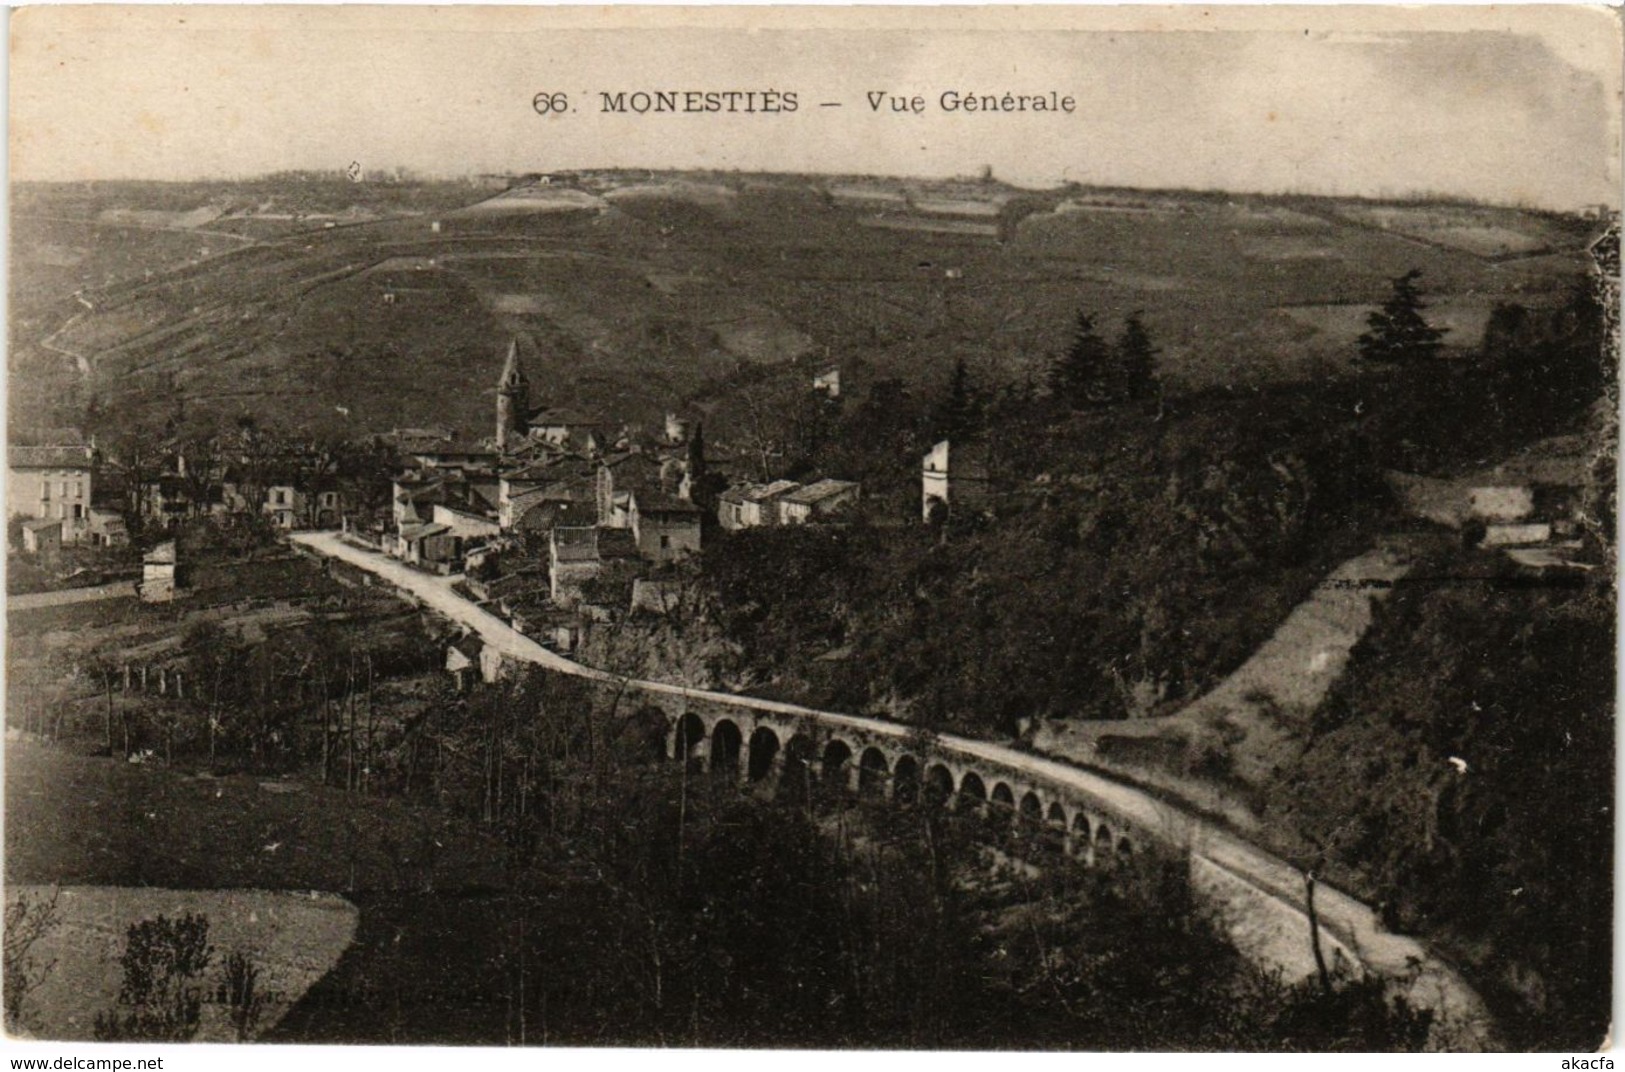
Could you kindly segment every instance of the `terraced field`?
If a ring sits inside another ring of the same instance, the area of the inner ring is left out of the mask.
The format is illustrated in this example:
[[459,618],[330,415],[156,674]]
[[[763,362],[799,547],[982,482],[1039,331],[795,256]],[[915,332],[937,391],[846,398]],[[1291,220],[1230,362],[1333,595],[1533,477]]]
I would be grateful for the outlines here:
[[463,206],[402,186],[398,206],[310,216],[292,233],[261,229],[253,242],[197,233],[256,218],[245,210],[219,211],[220,191],[134,185],[87,201],[77,187],[29,189],[29,213],[77,222],[23,225],[14,234],[13,378],[16,398],[70,409],[91,400],[134,419],[161,420],[181,395],[190,414],[227,417],[244,413],[318,431],[349,432],[428,422],[482,431],[505,343],[517,335],[542,400],[650,422],[670,407],[703,409],[725,435],[736,387],[839,361],[852,390],[885,375],[933,388],[960,357],[998,379],[1039,372],[1065,341],[1080,308],[1110,324],[1139,309],[1162,350],[1163,375],[1175,388],[1320,376],[1349,362],[1364,307],[1384,296],[1388,279],[1414,267],[1454,328],[1448,345],[1467,351],[1495,301],[1549,302],[1582,276],[1586,221],[1475,207],[1345,205],[1334,202],[1151,193],[1024,193],[1001,186],[723,176],[595,175],[540,199],[463,190]]

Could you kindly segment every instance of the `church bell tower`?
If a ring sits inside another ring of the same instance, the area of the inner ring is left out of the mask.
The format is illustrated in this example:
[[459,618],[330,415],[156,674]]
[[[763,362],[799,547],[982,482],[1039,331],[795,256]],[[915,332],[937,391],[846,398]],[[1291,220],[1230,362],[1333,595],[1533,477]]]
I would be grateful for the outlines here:
[[497,413],[496,444],[499,451],[505,451],[526,433],[526,420],[529,410],[529,384],[519,364],[516,338],[510,342],[497,392]]

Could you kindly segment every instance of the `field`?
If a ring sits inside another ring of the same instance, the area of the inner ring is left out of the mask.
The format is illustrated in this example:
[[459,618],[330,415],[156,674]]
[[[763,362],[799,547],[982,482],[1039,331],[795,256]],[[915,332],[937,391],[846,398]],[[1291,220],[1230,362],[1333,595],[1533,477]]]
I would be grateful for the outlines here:
[[60,923],[30,951],[52,967],[26,1001],[25,1033],[45,1039],[92,1040],[96,1016],[120,1008],[122,938],[130,926],[161,916],[173,920],[190,913],[207,918],[215,968],[228,956],[239,953],[250,957],[259,974],[256,981],[263,1003],[249,1023],[233,1024],[229,1005],[214,1000],[201,1006],[197,1042],[233,1042],[255,1037],[272,1028],[337,961],[357,930],[356,908],[339,897],[308,892],[170,890],[155,888],[8,885],[8,897],[38,903],[53,901]]
[[29,187],[19,195],[13,257],[12,419],[75,421],[87,401],[128,420],[162,421],[183,397],[188,414],[212,418],[248,414],[315,431],[349,433],[434,423],[482,433],[489,421],[491,391],[508,338],[519,338],[538,401],[646,423],[672,408],[706,413],[721,436],[740,419],[736,388],[839,362],[851,394],[888,375],[934,390],[961,356],[993,381],[1039,376],[1083,309],[1109,328],[1139,309],[1160,348],[1164,378],[1176,389],[1313,377],[1347,366],[1363,309],[1384,297],[1388,279],[1414,267],[1453,329],[1447,345],[1466,352],[1495,301],[1549,302],[1581,277],[1586,222],[1511,210],[1109,191],[1028,192],[991,184],[706,175],[651,177],[604,173],[500,196],[466,185],[271,183]]
[[[89,1039],[92,1015],[116,1005],[119,954],[126,925],[163,913],[200,912],[208,917],[217,960],[233,949],[251,952],[260,967],[262,989],[277,992],[258,1028],[269,1031],[343,955],[357,931],[360,904],[363,934],[387,936],[369,941],[359,964],[347,956],[347,971],[375,973],[390,952],[391,925],[417,923],[417,911],[403,917],[368,912],[367,905],[405,901],[456,915],[466,900],[503,883],[502,848],[480,830],[440,812],[297,782],[205,775],[84,756],[15,737],[6,744],[6,882],[10,896],[59,889],[60,926],[40,948],[41,960],[59,962],[27,1005],[29,1032],[47,1038]],[[206,1006],[200,1039],[226,1041],[233,1037],[217,1006]]]

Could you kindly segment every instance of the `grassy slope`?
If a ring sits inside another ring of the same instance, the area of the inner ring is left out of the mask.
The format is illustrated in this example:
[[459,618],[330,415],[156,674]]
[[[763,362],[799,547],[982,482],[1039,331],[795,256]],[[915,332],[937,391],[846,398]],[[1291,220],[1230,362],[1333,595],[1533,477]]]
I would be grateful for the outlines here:
[[294,785],[245,777],[195,778],[159,767],[122,763],[15,740],[6,744],[6,880],[16,883],[156,886],[179,888],[319,889],[333,892],[482,889],[501,883],[500,854],[480,832],[439,812],[302,784],[293,792],[276,792],[263,787]]
[[[136,766],[17,740],[6,743],[6,881],[13,884],[147,886],[184,889],[320,890],[340,893],[362,910],[355,940],[336,968],[338,986],[326,981],[294,1007],[273,1037],[301,1041],[394,1038],[398,1024],[457,1025],[451,1032],[435,1027],[435,1041],[488,1041],[501,1037],[501,1017],[444,1017],[444,1008],[472,992],[474,1012],[487,1005],[480,986],[469,987],[503,937],[483,932],[497,925],[499,901],[492,892],[504,884],[502,847],[478,828],[441,811],[299,783],[257,781],[251,777],[195,778],[156,766]],[[390,988],[395,1003],[385,1009],[362,999],[375,979],[397,979],[406,964],[421,983]],[[422,1008],[400,1008],[402,998],[423,1001]],[[298,788],[275,793],[264,786]]]
[[[1142,308],[1173,380],[1193,384],[1311,375],[1343,359],[1347,328],[1335,314],[1275,312],[1278,307],[1376,301],[1389,277],[1419,266],[1445,309],[1467,304],[1466,326],[1495,299],[1541,293],[1576,271],[1564,260],[1500,264],[1325,213],[1282,214],[1273,202],[1188,198],[1152,213],[1082,212],[1030,216],[1009,242],[864,228],[861,212],[828,204],[807,187],[790,182],[747,185],[729,203],[700,205],[655,198],[624,199],[606,216],[483,213],[447,216],[438,235],[419,216],[311,231],[233,253],[174,276],[96,291],[97,311],[78,317],[56,342],[97,361],[94,392],[127,415],[165,413],[174,386],[199,410],[241,412],[337,430],[433,421],[484,429],[489,393],[508,333],[525,338],[537,387],[549,398],[647,420],[688,399],[705,400],[790,359],[839,360],[855,381],[896,374],[933,385],[960,355],[1007,378],[1034,370],[1061,345],[1080,305],[1109,320]],[[25,348],[82,307],[49,303],[69,272],[94,282],[113,275],[102,262],[113,255],[162,267],[174,232],[130,230],[111,248],[81,226],[18,234],[18,266],[40,301],[19,332]],[[79,205],[73,191],[39,190],[34,201],[85,213],[114,199]],[[438,257],[433,270],[366,271],[391,256]],[[59,374],[63,356],[41,351],[28,378]],[[1549,220],[1513,216],[1522,227],[1576,242]],[[127,203],[144,205],[158,194],[131,186]],[[186,199],[164,188],[165,208]],[[1476,343],[1470,326],[1451,341]],[[73,269],[50,265],[80,255]]]

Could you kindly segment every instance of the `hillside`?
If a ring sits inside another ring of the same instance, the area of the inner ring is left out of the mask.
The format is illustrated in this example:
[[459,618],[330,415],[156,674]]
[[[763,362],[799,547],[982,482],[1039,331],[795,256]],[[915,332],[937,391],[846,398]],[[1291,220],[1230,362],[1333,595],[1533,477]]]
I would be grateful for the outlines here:
[[79,422],[85,405],[123,421],[164,418],[180,398],[193,416],[251,415],[317,431],[353,432],[427,422],[483,431],[503,346],[518,335],[542,399],[625,419],[651,420],[670,407],[708,411],[725,433],[738,387],[838,362],[853,388],[889,375],[934,387],[961,356],[990,381],[1036,375],[1064,342],[1080,307],[1110,321],[1139,309],[1162,351],[1163,373],[1175,388],[1319,377],[1347,362],[1366,307],[1384,294],[1389,277],[1419,267],[1448,342],[1459,351],[1476,345],[1495,301],[1550,302],[1582,274],[1587,222],[1506,209],[1071,189],[1038,193],[987,183],[603,173],[496,195],[465,184],[112,184],[24,187],[13,212],[13,419]]

